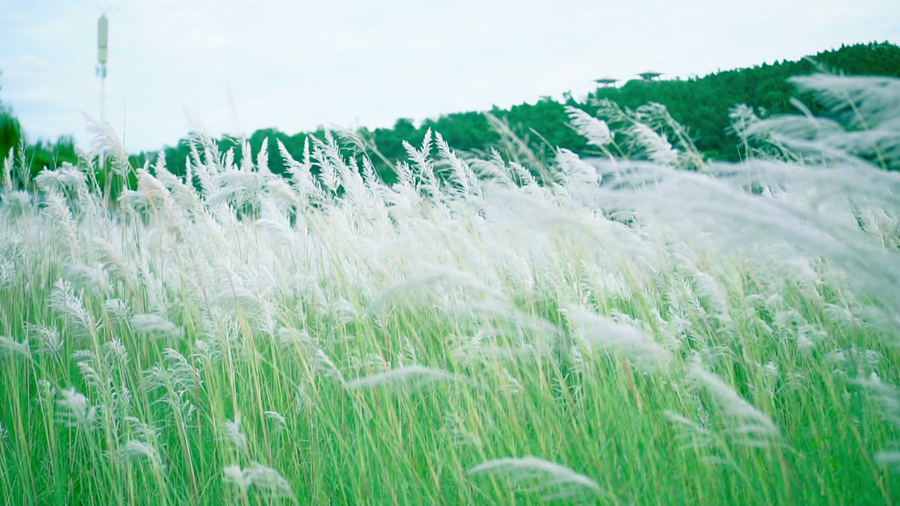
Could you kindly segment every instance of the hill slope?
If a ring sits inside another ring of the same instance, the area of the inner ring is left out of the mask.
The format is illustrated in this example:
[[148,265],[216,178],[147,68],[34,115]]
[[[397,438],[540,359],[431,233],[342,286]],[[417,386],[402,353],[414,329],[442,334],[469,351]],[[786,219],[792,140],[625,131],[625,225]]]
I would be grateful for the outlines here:
[[[592,114],[596,113],[595,100],[609,99],[624,107],[633,109],[650,102],[657,102],[666,106],[675,120],[687,127],[697,146],[707,157],[732,161],[740,158],[735,138],[727,133],[729,108],[742,103],[770,115],[795,111],[789,100],[798,94],[786,80],[790,76],[808,74],[821,70],[852,75],[875,75],[900,76],[900,47],[886,42],[853,45],[822,52],[805,59],[718,72],[691,80],[667,80],[651,83],[632,80],[617,88],[599,88],[580,100],[569,96],[564,103],[545,97],[532,104],[520,104],[507,109],[495,107],[489,112],[509,124],[512,130],[530,143],[536,152],[547,154],[552,147],[564,147],[582,155],[593,154],[585,141],[570,128],[565,113],[566,104],[581,108]],[[460,150],[485,149],[498,143],[500,137],[491,127],[482,111],[468,111],[427,119],[417,128],[411,119],[399,118],[393,128],[364,129],[359,133],[374,142],[383,157],[372,157],[377,161],[405,159],[407,155],[401,142],[420,143],[429,128],[441,133],[450,146]],[[289,135],[275,128],[256,130],[248,139],[254,153],[268,137],[270,167],[276,174],[283,171],[277,140],[281,141],[294,158],[300,158],[307,135],[323,136],[322,130]],[[55,143],[39,141],[26,150],[34,172],[67,160],[73,162],[76,158],[71,138],[65,136]],[[9,111],[0,108],[0,133],[0,147],[3,155],[19,140],[18,123]],[[189,139],[182,139],[173,147],[164,147],[167,165],[174,174],[184,174],[186,160],[190,154]],[[156,160],[157,152],[142,152],[131,159],[139,167],[146,159]],[[240,146],[231,139],[221,139],[218,143],[222,151],[233,148],[240,154]],[[385,180],[393,180],[394,174],[383,161],[378,168]],[[822,113],[811,100],[804,100],[815,113]]]
[[[524,104],[505,109],[495,107],[489,112],[508,123],[517,134],[529,140],[539,153],[553,146],[565,147],[579,154],[590,155],[591,151],[583,139],[570,128],[564,109],[566,105],[579,107],[593,114],[597,111],[590,103],[600,99],[610,99],[623,107],[634,108],[649,102],[657,102],[667,106],[673,117],[688,128],[699,149],[713,159],[735,160],[739,158],[736,139],[727,134],[729,108],[744,103],[768,114],[796,112],[789,100],[799,94],[786,80],[790,76],[808,74],[823,70],[851,75],[877,75],[900,76],[900,47],[886,42],[853,45],[822,52],[805,59],[718,72],[691,80],[667,80],[651,83],[633,80],[617,88],[599,88],[580,100],[570,97],[563,103],[545,97],[532,104]],[[373,141],[387,160],[407,159],[401,141],[406,140],[414,145],[421,141],[429,128],[441,133],[448,144],[459,150],[484,149],[499,142],[499,135],[492,130],[483,112],[471,111],[443,115],[436,119],[427,119],[417,128],[411,119],[401,118],[392,127],[360,132]],[[289,135],[275,129],[262,129],[253,133],[248,140],[254,152],[269,138],[269,159],[275,173],[283,170],[276,140],[280,140],[294,157],[300,157],[307,135],[322,135],[322,131]],[[165,148],[167,165],[176,173],[181,173],[190,151],[189,142],[184,138],[177,146]],[[223,140],[218,143],[223,150],[230,148],[240,149],[233,141]],[[391,171],[384,165],[378,168],[387,179],[392,179]],[[817,113],[821,112],[811,100],[803,100]],[[142,154],[138,157],[155,159],[155,154]]]

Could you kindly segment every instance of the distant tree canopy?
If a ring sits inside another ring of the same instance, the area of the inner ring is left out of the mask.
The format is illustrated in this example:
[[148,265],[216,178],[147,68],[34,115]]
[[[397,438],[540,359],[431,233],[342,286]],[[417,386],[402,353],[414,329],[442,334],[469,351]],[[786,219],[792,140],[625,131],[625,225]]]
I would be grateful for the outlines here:
[[[24,153],[15,153],[15,158],[24,158],[34,174],[45,167],[55,168],[64,162],[75,163],[77,158],[73,136],[60,136],[55,142],[39,139],[32,143],[24,145]],[[24,142],[25,136],[19,121],[14,115],[12,109],[5,106],[0,101],[0,159],[8,157],[11,148],[18,149],[20,142]]]
[[[525,139],[541,154],[559,146],[583,155],[592,153],[586,142],[569,127],[565,105],[578,107],[593,115],[597,110],[590,103],[607,98],[622,107],[633,109],[650,102],[658,102],[666,106],[674,119],[687,127],[697,147],[708,158],[734,161],[740,158],[737,139],[728,133],[730,108],[743,103],[767,115],[797,112],[790,99],[799,95],[787,79],[792,76],[810,74],[822,70],[853,75],[879,75],[900,77],[900,47],[886,42],[846,46],[797,61],[784,61],[741,69],[716,72],[703,77],[684,80],[663,80],[648,82],[638,79],[630,80],[620,87],[599,87],[579,101],[566,92],[563,103],[544,96],[533,104],[522,104],[503,109],[496,106],[487,112],[507,123],[516,134]],[[380,154],[390,162],[407,158],[402,140],[415,145],[421,142],[429,128],[440,133],[453,148],[461,150],[484,150],[496,144],[500,139],[483,112],[470,111],[443,115],[435,119],[426,119],[418,127],[408,118],[398,119],[392,128],[361,129],[360,135],[374,142]],[[269,161],[273,173],[284,169],[276,140],[280,140],[294,158],[302,157],[304,143],[309,135],[323,136],[323,129],[291,135],[270,128],[256,131],[247,139],[254,153],[259,149],[264,138],[269,137]],[[167,165],[172,172],[182,174],[190,151],[189,141],[182,139],[176,146],[164,148]],[[394,176],[380,156],[373,156],[383,177],[391,181]],[[220,149],[239,148],[231,139],[218,140]],[[799,96],[816,113],[823,113],[809,97]],[[137,161],[156,158],[156,153],[140,153]]]
[[[633,109],[649,102],[657,102],[666,106],[674,119],[690,129],[698,148],[711,158],[735,161],[739,156],[736,139],[725,133],[729,124],[728,112],[733,106],[743,103],[770,115],[798,112],[789,100],[799,95],[787,79],[792,76],[805,75],[821,70],[852,75],[867,75],[900,76],[900,47],[886,43],[871,43],[842,47],[836,50],[821,52],[811,58],[798,61],[785,61],[742,69],[719,72],[697,79],[654,82],[630,81],[620,88],[600,88],[590,94],[591,98],[612,100],[621,106]],[[809,97],[799,96],[816,114],[824,114]]]
[[[389,181],[396,179],[390,165],[406,157],[403,141],[416,145],[421,143],[428,129],[439,132],[454,149],[467,151],[488,149],[498,144],[500,136],[491,126],[485,112],[499,119],[540,154],[545,155],[557,146],[569,149],[579,154],[594,154],[585,141],[568,124],[565,106],[575,106],[593,115],[597,109],[590,104],[606,98],[623,107],[633,109],[652,101],[665,105],[674,119],[687,127],[697,147],[708,158],[733,161],[740,158],[737,139],[728,133],[729,111],[735,105],[746,104],[765,115],[797,112],[789,100],[799,94],[787,80],[791,76],[808,74],[823,70],[851,75],[879,75],[900,77],[900,47],[886,42],[846,46],[797,61],[784,61],[741,69],[716,72],[700,78],[645,81],[638,79],[630,80],[620,87],[601,86],[578,101],[566,92],[562,103],[546,96],[531,104],[521,104],[505,109],[494,106],[490,111],[452,113],[433,119],[426,119],[417,127],[411,119],[399,118],[392,128],[361,129],[358,134],[377,148],[378,153],[370,153],[382,177]],[[296,160],[302,157],[305,142],[310,135],[323,139],[324,129],[290,135],[273,128],[256,130],[247,140],[254,154],[259,150],[264,139],[268,138],[269,165],[273,172],[280,173],[284,170],[278,140]],[[77,160],[72,137],[62,137],[54,143],[40,140],[26,147],[26,156],[34,171]],[[24,134],[12,111],[0,104],[0,155],[5,156]],[[191,149],[189,139],[181,139],[175,146],[163,148],[167,166],[175,174],[183,175]],[[142,152],[130,157],[135,167],[157,159],[158,152]],[[242,146],[233,139],[223,138],[216,141],[221,152],[234,148],[238,157]],[[816,114],[823,113],[809,97],[799,96]]]
[[18,144],[21,137],[21,127],[17,119],[13,116],[12,111],[3,105],[0,100],[0,159],[5,158],[8,154],[10,149]]
[[0,105],[0,158],[4,158],[8,155],[10,148],[17,146],[21,137],[21,127],[18,121],[12,114],[10,110]]

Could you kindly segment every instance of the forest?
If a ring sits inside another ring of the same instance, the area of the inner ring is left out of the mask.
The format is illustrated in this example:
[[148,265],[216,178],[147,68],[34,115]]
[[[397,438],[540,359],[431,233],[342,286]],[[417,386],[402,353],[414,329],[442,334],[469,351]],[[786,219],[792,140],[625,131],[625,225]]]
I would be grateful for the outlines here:
[[[699,78],[650,81],[635,78],[619,86],[599,86],[585,97],[577,98],[566,92],[564,103],[547,97],[505,109],[494,106],[491,110],[459,112],[426,119],[417,126],[413,118],[399,118],[392,128],[359,129],[358,136],[364,141],[380,176],[388,181],[396,181],[395,161],[407,158],[404,139],[413,145],[421,144],[428,130],[440,133],[448,144],[462,151],[487,151],[492,147],[501,149],[501,132],[504,128],[525,141],[534,152],[548,157],[558,146],[584,156],[598,154],[569,125],[565,107],[574,106],[596,117],[599,101],[609,100],[623,108],[632,110],[647,103],[662,103],[679,124],[684,126],[696,147],[708,160],[739,161],[742,155],[738,139],[729,129],[731,109],[740,104],[747,104],[761,117],[798,112],[790,100],[798,94],[787,78],[824,71],[835,74],[900,76],[900,47],[887,42],[866,44],[847,45],[794,61],[787,60],[748,68],[720,71]],[[268,139],[268,156],[273,173],[284,173],[278,142],[296,159],[302,158],[304,143],[311,134],[324,139],[324,126],[313,132],[286,133],[274,128],[256,130],[247,139],[253,153]],[[41,140],[23,144],[26,150],[18,152],[35,174],[45,167],[56,168],[63,162],[76,163],[77,157],[72,136],[63,136],[55,141]],[[174,174],[183,175],[191,151],[189,134],[174,146],[165,146],[159,151],[130,154],[134,167],[155,162],[160,152],[164,153],[167,165]],[[0,153],[6,154],[26,136],[12,110],[0,103]],[[227,136],[217,140],[222,153],[234,148],[236,156],[240,156],[241,140]],[[824,112],[808,95],[800,94],[799,99],[815,114]]]
[[[900,76],[900,47],[891,43],[872,43],[847,46],[819,53],[797,61],[785,61],[748,68],[723,71],[694,79],[644,82],[638,78],[628,81],[619,87],[599,87],[585,98],[577,99],[566,93],[565,103],[544,96],[533,104],[523,104],[504,109],[496,107],[487,112],[507,125],[515,135],[525,140],[535,152],[550,155],[558,146],[582,155],[597,154],[569,125],[565,107],[574,106],[596,116],[598,100],[609,99],[624,108],[632,109],[653,102],[666,106],[673,118],[687,129],[698,149],[709,159],[732,161],[741,160],[738,138],[729,131],[729,110],[739,104],[747,104],[763,117],[797,112],[790,99],[799,94],[787,79],[792,76],[806,75],[819,71],[857,75]],[[382,177],[392,181],[396,176],[389,170],[385,170],[385,159],[393,163],[408,156],[402,141],[418,146],[429,129],[442,135],[449,145],[463,151],[484,150],[498,146],[502,137],[484,112],[467,111],[426,119],[417,126],[412,118],[399,118],[392,128],[362,129],[358,134],[376,147],[382,156],[371,156]],[[277,141],[281,142],[296,160],[301,157],[307,136],[315,135],[323,139],[324,129],[290,135],[273,128],[256,130],[247,140],[255,153],[267,137],[272,172],[283,172]],[[184,138],[174,147],[164,148],[167,166],[177,174],[183,173],[185,161],[190,154],[189,138]],[[241,144],[233,139],[219,139],[219,149],[224,152],[233,147],[238,152]],[[816,114],[824,112],[808,95],[802,94],[799,98]],[[137,161],[155,161],[156,153],[139,153]]]

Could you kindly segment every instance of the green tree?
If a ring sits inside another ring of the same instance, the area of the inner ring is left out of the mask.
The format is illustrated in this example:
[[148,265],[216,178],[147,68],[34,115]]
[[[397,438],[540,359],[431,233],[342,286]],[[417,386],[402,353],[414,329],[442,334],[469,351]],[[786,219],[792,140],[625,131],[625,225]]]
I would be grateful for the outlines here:
[[4,106],[0,100],[0,158],[5,158],[8,154],[10,149],[18,145],[22,136],[21,127],[20,122],[12,115],[12,110]]
[[[728,133],[729,111],[733,106],[744,103],[769,115],[797,112],[790,99],[799,96],[787,78],[824,70],[852,75],[879,75],[900,77],[900,47],[885,42],[845,46],[796,61],[783,61],[746,68],[715,72],[704,77],[646,82],[635,78],[616,88],[599,87],[579,101],[566,92],[563,103],[544,96],[533,104],[516,105],[507,109],[494,107],[487,112],[504,121],[539,154],[547,157],[555,147],[567,148],[579,154],[595,154],[585,141],[569,126],[565,106],[576,106],[592,114],[596,113],[594,102],[607,98],[622,107],[633,109],[652,101],[665,105],[674,119],[686,127],[696,146],[708,158],[734,161],[741,157],[737,139]],[[438,133],[456,150],[481,150],[499,146],[500,136],[492,130],[482,111],[467,111],[425,119],[417,128],[412,118],[401,118],[390,128],[363,129],[360,135],[374,142],[381,156],[372,156],[380,173],[388,181],[395,180],[390,165],[406,158],[403,140],[419,146],[429,128]],[[269,164],[274,173],[284,170],[276,140],[280,140],[295,159],[302,157],[304,142],[310,134],[322,138],[322,128],[315,131],[288,135],[274,129],[264,129],[253,133],[249,139],[255,154],[265,137],[269,137]],[[175,146],[164,149],[168,166],[175,173],[182,173],[191,148],[185,139]],[[239,156],[240,147],[228,139],[218,140],[222,152],[233,146]],[[801,95],[800,99],[816,114],[825,113],[811,100]],[[156,154],[140,154],[154,160]]]

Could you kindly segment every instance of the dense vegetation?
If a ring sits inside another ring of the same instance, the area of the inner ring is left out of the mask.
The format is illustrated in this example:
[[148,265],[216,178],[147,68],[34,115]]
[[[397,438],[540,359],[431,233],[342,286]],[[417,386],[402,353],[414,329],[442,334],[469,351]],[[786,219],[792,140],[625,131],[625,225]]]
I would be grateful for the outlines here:
[[18,120],[13,115],[11,110],[3,105],[2,101],[0,101],[0,158],[5,158],[8,154],[10,149],[18,146],[20,140],[22,136],[21,127]]
[[[763,116],[797,112],[790,101],[797,93],[787,81],[789,77],[824,70],[852,75],[900,76],[900,47],[885,42],[853,45],[819,53],[799,61],[785,61],[748,68],[717,72],[700,78],[646,83],[638,79],[628,81],[620,87],[601,87],[578,101],[568,93],[564,104],[545,96],[533,104],[524,104],[505,109],[495,107],[486,113],[473,111],[448,114],[435,119],[426,119],[417,127],[411,119],[399,118],[393,128],[363,129],[357,133],[364,142],[380,176],[388,181],[397,181],[393,163],[408,156],[402,141],[420,145],[428,130],[441,132],[447,142],[462,151],[484,151],[494,147],[504,151],[504,129],[519,137],[540,157],[545,157],[557,147],[563,147],[584,156],[598,153],[568,125],[565,106],[575,106],[596,116],[598,101],[610,100],[625,108],[633,109],[652,102],[665,105],[674,119],[687,128],[688,134],[704,157],[732,161],[740,160],[742,153],[737,137],[728,130],[730,108],[745,103]],[[64,162],[75,163],[77,156],[72,137],[64,135],[55,142],[40,139],[25,146],[25,160],[35,174],[44,167],[57,168]],[[279,160],[278,142],[282,143],[292,156],[299,158],[309,134],[324,139],[324,129],[290,135],[273,128],[256,130],[248,139],[250,147],[255,153],[268,138],[269,160]],[[3,157],[24,138],[21,128],[11,110],[0,105],[0,153]],[[184,176],[190,152],[190,137],[178,141],[175,147],[164,147],[167,166],[175,174]],[[220,153],[234,148],[237,156],[241,156],[241,139],[223,138],[216,141]],[[155,161],[157,152],[143,152],[130,157],[135,167]],[[816,113],[823,112],[807,97],[800,97]],[[286,167],[275,161],[270,170],[281,174]],[[107,174],[97,174],[102,181]]]
[[74,139],[70,136],[62,136],[54,142],[40,139],[30,144],[26,144],[24,134],[20,123],[14,114],[11,108],[4,106],[0,101],[0,159],[5,159],[10,156],[10,150],[14,149],[13,158],[19,157],[19,167],[26,167],[34,173],[46,167],[53,169],[61,166],[63,162],[73,163],[77,161]]
[[222,153],[212,139],[196,136],[186,176],[176,176],[163,162],[136,170],[112,131],[96,129],[116,178],[101,184],[89,158],[32,177],[25,169],[0,174],[0,503],[79,505],[538,505],[891,505],[899,498],[900,430],[900,173],[882,169],[900,161],[900,79],[816,75],[792,81],[815,97],[834,120],[798,116],[762,119],[745,107],[731,116],[746,159],[740,163],[709,163],[664,109],[650,104],[630,112],[611,103],[598,104],[615,128],[573,107],[564,111],[584,142],[603,156],[588,160],[562,148],[543,158],[507,132],[508,152],[463,159],[436,133],[429,133],[396,164],[397,183],[378,179],[364,141],[351,132],[323,132],[297,160],[283,149],[287,178],[271,173],[267,145],[238,157]]
[[[596,115],[598,101],[607,99],[632,110],[651,101],[665,105],[675,120],[687,128],[698,149],[708,158],[735,161],[741,158],[738,137],[728,132],[730,108],[744,103],[765,116],[797,112],[790,100],[798,94],[787,78],[825,69],[850,75],[873,75],[900,76],[900,47],[886,43],[869,43],[842,47],[836,50],[824,51],[800,61],[785,61],[748,68],[717,72],[700,78],[647,83],[634,79],[619,87],[599,88],[580,101],[570,96],[564,104],[545,97],[535,103],[514,106],[509,109],[493,108],[489,113],[507,124],[517,136],[523,139],[540,155],[550,153],[557,147],[563,147],[582,155],[598,153],[569,127],[565,107],[576,106]],[[405,158],[407,153],[401,142],[405,140],[416,146],[421,143],[429,129],[441,133],[450,145],[464,151],[483,150],[501,143],[501,136],[482,112],[462,112],[425,120],[417,128],[411,119],[399,119],[393,128],[380,128],[373,131],[364,130],[358,133],[391,162]],[[287,134],[276,129],[261,129],[249,136],[249,143],[254,152],[260,148],[264,139],[269,139],[269,160],[280,160],[276,139],[297,159],[301,156],[308,133]],[[183,175],[185,161],[190,154],[190,139],[183,139],[177,146],[165,148],[166,163],[174,173]],[[383,177],[393,181],[396,177],[378,154],[371,152],[372,158]],[[233,147],[239,151],[240,143],[234,140],[222,139],[217,144],[222,153]],[[816,113],[821,112],[811,100],[801,97]],[[276,173],[285,169],[276,161],[271,168]],[[147,153],[141,157],[155,159],[155,154]],[[322,139],[321,129],[313,134]]]

